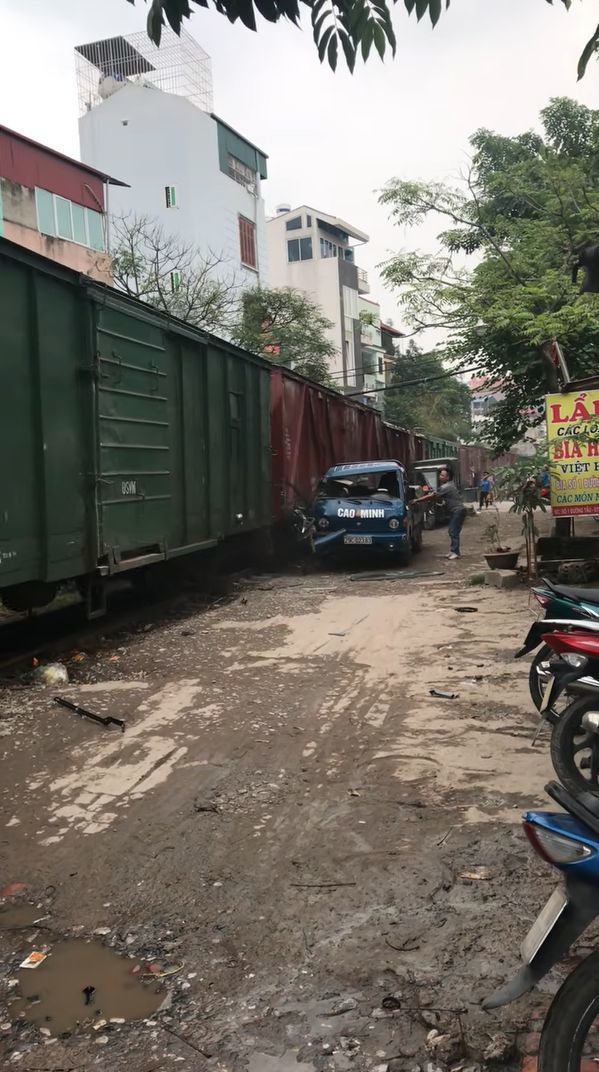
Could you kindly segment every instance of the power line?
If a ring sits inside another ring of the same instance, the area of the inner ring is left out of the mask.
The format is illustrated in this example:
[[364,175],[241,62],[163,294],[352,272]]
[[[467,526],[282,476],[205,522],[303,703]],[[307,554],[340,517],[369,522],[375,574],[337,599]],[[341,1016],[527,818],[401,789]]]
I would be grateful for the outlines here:
[[446,372],[419,379],[402,381],[403,382],[379,388],[369,388],[347,394],[344,397],[358,397],[366,394],[379,393],[396,390],[400,390],[406,387],[413,386],[417,386],[425,384],[449,377],[455,377],[456,375],[479,371],[478,365],[468,369],[462,369],[455,372]]

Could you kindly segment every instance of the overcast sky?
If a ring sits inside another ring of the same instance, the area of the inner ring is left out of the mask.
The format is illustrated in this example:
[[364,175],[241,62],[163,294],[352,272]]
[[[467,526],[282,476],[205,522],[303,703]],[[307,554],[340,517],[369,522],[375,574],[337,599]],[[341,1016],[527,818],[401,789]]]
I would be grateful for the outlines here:
[[[320,66],[306,19],[304,31],[261,23],[257,34],[200,8],[187,26],[213,60],[215,112],[269,154],[269,179],[262,187],[269,212],[280,202],[303,203],[340,216],[371,235],[371,243],[360,252],[359,263],[373,274],[371,296],[381,300],[383,313],[398,318],[393,297],[385,292],[376,275],[376,266],[393,249],[431,243],[431,232],[405,233],[389,225],[385,210],[377,204],[376,191],[392,176],[453,180],[468,161],[468,136],[481,125],[509,135],[536,125],[539,111],[552,96],[567,95],[599,107],[599,65],[592,61],[583,83],[576,83],[576,59],[597,21],[597,0],[575,0],[569,13],[558,0],[551,6],[544,0],[455,0],[433,32],[428,21],[409,18],[400,0],[393,15],[399,45],[395,59],[381,64],[376,56],[350,76],[341,66],[336,75]],[[0,0],[3,49],[0,67],[1,122],[70,155],[78,156],[77,111],[73,50],[76,44],[144,28],[147,8],[141,0],[134,7],[123,0]]]

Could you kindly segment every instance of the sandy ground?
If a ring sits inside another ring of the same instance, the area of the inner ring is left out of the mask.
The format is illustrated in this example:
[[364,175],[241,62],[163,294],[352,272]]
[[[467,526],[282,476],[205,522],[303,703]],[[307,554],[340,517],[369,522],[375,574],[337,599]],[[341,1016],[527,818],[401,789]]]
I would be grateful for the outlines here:
[[[442,571],[442,576],[350,581],[350,569],[337,568],[253,578],[240,586],[232,599],[204,612],[179,616],[105,639],[80,662],[69,662],[71,684],[61,687],[23,686],[4,690],[0,702],[2,877],[28,886],[20,895],[46,917],[39,927],[0,933],[1,999],[15,995],[15,969],[26,952],[70,938],[92,937],[141,963],[180,971],[164,980],[166,1008],[145,1020],[55,1037],[1,1013],[0,1067],[34,1070],[126,1069],[135,1072],[174,1068],[236,1072],[314,1072],[397,1068],[478,1067],[498,1031],[507,1035],[494,1068],[516,1068],[509,1054],[539,995],[491,1017],[480,1013],[478,1001],[518,966],[518,944],[555,881],[532,855],[518,827],[522,808],[546,804],[542,786],[551,774],[546,745],[530,748],[533,719],[527,688],[528,665],[511,659],[532,618],[527,588],[508,591],[468,586],[468,577],[481,570],[483,518],[473,517],[464,528],[464,558],[445,562],[446,532],[428,533],[415,569]],[[51,703],[57,691],[82,706],[126,720],[126,732],[84,721]],[[435,1054],[425,1039],[433,1027],[451,1038]],[[434,687],[459,693],[454,701],[430,697]],[[513,545],[519,523],[505,518]]]

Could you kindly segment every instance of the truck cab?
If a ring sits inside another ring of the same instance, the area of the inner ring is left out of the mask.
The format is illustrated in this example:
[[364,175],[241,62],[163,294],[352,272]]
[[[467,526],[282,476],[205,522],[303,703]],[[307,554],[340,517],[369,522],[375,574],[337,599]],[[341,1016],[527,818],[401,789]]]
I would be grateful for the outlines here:
[[315,525],[314,549],[317,554],[333,554],[360,549],[386,553],[405,563],[409,562],[412,551],[420,550],[422,543],[422,513],[411,493],[404,467],[398,461],[386,460],[335,465],[328,470],[319,482],[312,511]]

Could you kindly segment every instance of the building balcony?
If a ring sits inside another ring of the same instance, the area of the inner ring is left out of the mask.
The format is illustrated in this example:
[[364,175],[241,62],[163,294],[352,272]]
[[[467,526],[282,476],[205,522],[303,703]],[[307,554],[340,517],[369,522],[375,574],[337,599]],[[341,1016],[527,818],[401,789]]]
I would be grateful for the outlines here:
[[358,287],[358,294],[366,294],[370,293],[370,288],[368,278],[368,273],[363,269],[357,267]]

